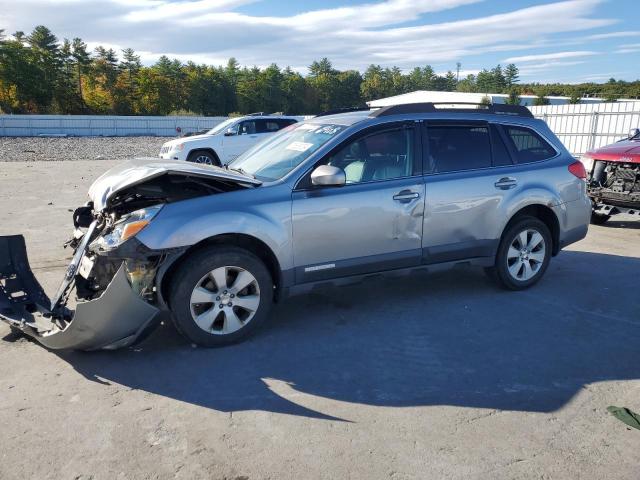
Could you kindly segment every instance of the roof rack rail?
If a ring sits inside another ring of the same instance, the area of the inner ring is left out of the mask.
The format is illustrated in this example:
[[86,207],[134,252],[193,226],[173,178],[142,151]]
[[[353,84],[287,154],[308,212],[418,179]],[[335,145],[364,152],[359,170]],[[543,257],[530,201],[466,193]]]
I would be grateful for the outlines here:
[[354,107],[340,108],[327,111],[321,113],[316,115],[315,117],[319,117],[344,113],[362,111],[369,111],[370,107],[366,106],[362,106],[360,107]]
[[248,116],[263,116],[266,114],[263,112],[253,112],[255,113],[250,113],[246,115]]
[[[470,113],[489,113],[510,115],[533,118],[533,115],[527,107],[519,105],[497,104],[488,104],[465,102],[428,102],[424,103],[418,103],[393,105],[381,108],[371,113],[370,117],[378,117],[402,114],[429,113],[433,113],[445,111],[449,112]],[[467,106],[470,108],[438,108],[439,105],[460,105]]]

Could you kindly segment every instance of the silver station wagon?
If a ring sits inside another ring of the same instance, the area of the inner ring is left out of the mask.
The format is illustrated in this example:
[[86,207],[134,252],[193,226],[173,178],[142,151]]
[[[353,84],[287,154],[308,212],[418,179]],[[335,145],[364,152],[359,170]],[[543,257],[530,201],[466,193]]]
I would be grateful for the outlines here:
[[[371,274],[462,263],[484,267],[489,276],[507,289],[522,290],[541,280],[554,254],[586,235],[592,208],[586,193],[584,166],[571,156],[543,121],[534,119],[526,108],[506,105],[441,105],[429,103],[332,112],[290,126],[253,148],[224,168],[180,162],[140,159],[117,166],[100,177],[89,189],[89,202],[73,213],[75,232],[70,242],[76,253],[54,298],[48,298],[29,269],[23,236],[0,237],[0,317],[14,328],[34,337],[49,348],[110,349],[126,346],[140,339],[157,324],[160,312],[169,312],[180,333],[201,346],[226,345],[243,339],[267,319],[273,302],[297,292],[304,292],[320,283],[354,281]],[[74,312],[66,305],[73,290],[77,299]]]

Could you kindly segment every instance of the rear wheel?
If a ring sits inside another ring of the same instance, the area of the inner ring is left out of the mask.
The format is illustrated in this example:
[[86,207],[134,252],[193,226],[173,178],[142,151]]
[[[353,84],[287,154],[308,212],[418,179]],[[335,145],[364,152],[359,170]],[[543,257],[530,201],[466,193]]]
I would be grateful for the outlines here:
[[267,317],[273,300],[273,284],[269,271],[259,259],[248,251],[234,247],[220,247],[216,246],[199,251],[185,260],[176,273],[171,283],[170,304],[176,326],[183,335],[196,344],[206,347],[222,346],[240,341],[253,332]]
[[221,162],[215,154],[211,152],[203,150],[197,150],[190,153],[188,157],[187,161],[194,163],[210,165],[221,166]]
[[534,217],[523,217],[507,229],[503,235],[499,246],[494,267],[489,270],[489,274],[495,278],[502,287],[512,290],[519,290],[527,288],[539,281],[546,270],[550,261],[552,250],[552,241],[549,229],[543,222]]

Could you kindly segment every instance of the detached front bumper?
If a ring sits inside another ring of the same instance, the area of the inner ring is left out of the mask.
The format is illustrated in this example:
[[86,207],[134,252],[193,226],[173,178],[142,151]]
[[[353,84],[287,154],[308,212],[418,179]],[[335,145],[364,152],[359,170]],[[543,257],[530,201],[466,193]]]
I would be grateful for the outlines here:
[[640,217],[640,204],[636,205],[622,205],[612,204],[605,202],[594,203],[593,208],[593,212],[597,214],[604,215],[608,215],[625,214]]
[[47,347],[53,349],[76,349],[81,350],[114,349],[130,345],[144,332],[153,325],[159,310],[133,291],[127,279],[124,264],[120,266],[110,283],[98,298],[78,304],[74,313],[64,307],[51,310],[51,302],[30,269],[23,235],[14,236],[0,236],[0,319],[14,328],[18,329],[31,336]]

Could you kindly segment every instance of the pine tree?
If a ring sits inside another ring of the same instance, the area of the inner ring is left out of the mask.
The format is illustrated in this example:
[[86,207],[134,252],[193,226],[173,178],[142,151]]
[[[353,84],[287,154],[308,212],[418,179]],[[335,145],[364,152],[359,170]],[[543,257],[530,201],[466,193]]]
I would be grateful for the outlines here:
[[40,25],[35,27],[31,34],[26,39],[34,59],[34,65],[40,71],[41,79],[40,87],[35,100],[38,106],[45,109],[49,108],[54,97],[61,61],[60,51],[57,37],[45,26]]
[[504,70],[504,76],[507,88],[511,88],[515,84],[519,82],[519,70],[515,64],[512,63],[507,65],[507,66]]
[[73,58],[75,65],[75,75],[78,94],[81,104],[81,108],[83,111],[86,107],[83,95],[83,76],[91,64],[91,57],[87,49],[87,45],[81,39],[76,37],[72,40],[71,47],[71,55]]
[[509,95],[505,102],[506,104],[515,105],[520,105],[521,101],[521,97],[520,99],[518,88],[512,87],[509,92]]

